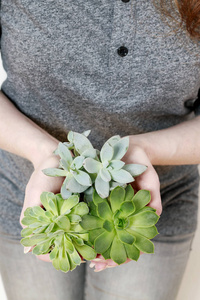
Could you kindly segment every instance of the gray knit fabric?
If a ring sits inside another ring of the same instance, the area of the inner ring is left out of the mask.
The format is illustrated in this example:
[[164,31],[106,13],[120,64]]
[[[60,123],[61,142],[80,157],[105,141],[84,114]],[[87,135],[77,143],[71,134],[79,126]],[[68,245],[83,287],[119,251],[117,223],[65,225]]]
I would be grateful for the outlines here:
[[[151,0],[133,0],[126,2],[119,0],[39,0],[1,0],[1,24],[2,28],[1,49],[3,64],[8,76],[1,89],[18,109],[61,141],[66,140],[66,134],[70,129],[79,132],[92,128],[90,138],[95,147],[100,148],[105,140],[116,134],[123,136],[147,132],[169,127],[194,117],[193,113],[184,105],[196,99],[200,85],[200,69],[199,44],[194,42],[182,32],[175,35],[162,19],[159,12],[155,10]],[[160,177],[162,198],[164,211],[158,224],[159,233],[170,235],[193,232],[196,228],[199,178],[196,166],[165,166],[156,168]],[[4,151],[0,151],[0,200],[1,204],[0,231],[16,237],[20,236],[19,218],[24,196],[24,190],[33,169],[31,163],[24,159]],[[120,56],[117,51],[122,45],[128,49],[127,56]]]

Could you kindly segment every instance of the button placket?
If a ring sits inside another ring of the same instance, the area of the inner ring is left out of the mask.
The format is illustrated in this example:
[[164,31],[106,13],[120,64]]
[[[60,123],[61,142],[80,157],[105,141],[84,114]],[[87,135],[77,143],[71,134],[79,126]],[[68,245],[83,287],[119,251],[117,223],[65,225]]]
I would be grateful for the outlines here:
[[109,55],[109,69],[112,74],[112,78],[114,76],[113,74],[119,75],[119,72],[123,77],[125,81],[128,77],[128,74],[126,73],[127,61],[133,54],[134,42],[135,38],[136,18],[134,17],[134,13],[136,2],[136,0],[134,0],[126,5],[122,3],[127,1],[116,1],[114,9],[113,18],[112,31]]

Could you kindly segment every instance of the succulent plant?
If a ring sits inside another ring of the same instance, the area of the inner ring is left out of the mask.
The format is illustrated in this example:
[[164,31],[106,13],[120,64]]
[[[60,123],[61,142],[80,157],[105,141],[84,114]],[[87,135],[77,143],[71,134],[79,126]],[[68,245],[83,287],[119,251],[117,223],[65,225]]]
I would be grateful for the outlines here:
[[[103,198],[107,198],[110,191],[117,186],[121,186],[125,187],[127,183],[133,182],[135,177],[143,173],[147,168],[146,166],[139,164],[126,164],[121,160],[127,151],[129,146],[129,137],[120,138],[120,136],[113,136],[104,144],[100,152],[96,149],[94,149],[87,136],[91,131],[87,131],[82,134],[70,131],[68,134],[68,138],[69,142],[59,143],[58,147],[54,153],[61,157],[59,168],[49,168],[42,171],[49,176],[61,176],[65,177],[61,190],[61,194],[64,199],[66,199],[73,193],[81,193],[87,191],[90,187],[94,187],[98,194]],[[74,157],[71,157],[73,153]],[[73,151],[71,154],[70,150]]]
[[100,152],[99,159],[96,159],[89,157],[84,160],[83,165],[86,171],[90,174],[96,174],[95,184],[95,188],[100,197],[107,198],[109,195],[110,190],[117,186],[124,186],[128,183],[133,182],[135,177],[143,173],[147,168],[146,166],[138,164],[126,164],[121,160],[127,151],[129,146],[129,137],[120,138],[119,136],[112,136],[103,146]]
[[79,223],[84,215],[88,214],[89,210],[88,205],[83,202],[79,202],[79,195],[71,195],[68,199],[64,200],[60,194],[54,195],[53,193],[45,192],[41,194],[41,201],[44,209],[39,206],[31,207],[27,208],[24,214],[24,218],[22,220],[22,225],[28,226],[21,231],[22,238],[21,243],[22,245],[27,247],[34,246],[33,251],[32,249],[33,254],[38,255],[50,253],[50,258],[55,268],[64,272],[75,269],[77,265],[80,265],[81,261],[81,256],[86,259],[90,260],[96,257],[96,252],[91,246],[88,240],[88,232],[81,227]]
[[130,184],[125,188],[119,186],[113,189],[107,199],[102,199],[94,190],[93,201],[89,202],[90,210],[90,215],[84,215],[80,224],[82,228],[89,231],[89,240],[94,246],[95,251],[101,254],[106,259],[111,259],[118,264],[122,264],[129,258],[137,261],[140,255],[140,251],[147,253],[154,253],[154,245],[150,240],[158,234],[155,225],[160,217],[155,212],[156,210],[146,205],[151,201],[150,192],[146,190],[140,190],[134,196],[134,191]]

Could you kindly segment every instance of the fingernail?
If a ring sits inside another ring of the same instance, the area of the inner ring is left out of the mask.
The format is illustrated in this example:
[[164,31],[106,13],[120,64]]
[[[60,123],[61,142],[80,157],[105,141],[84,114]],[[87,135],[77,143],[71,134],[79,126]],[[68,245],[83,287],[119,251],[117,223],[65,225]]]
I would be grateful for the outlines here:
[[116,266],[113,266],[107,265],[106,268],[112,268]]
[[24,247],[24,252],[26,255],[29,251],[30,253],[30,251],[32,247]]
[[97,258],[93,259],[92,261],[98,262],[103,261],[103,259]]
[[81,261],[81,263],[86,263],[86,261]]
[[89,266],[91,268],[93,268],[95,265],[95,263],[91,262]]

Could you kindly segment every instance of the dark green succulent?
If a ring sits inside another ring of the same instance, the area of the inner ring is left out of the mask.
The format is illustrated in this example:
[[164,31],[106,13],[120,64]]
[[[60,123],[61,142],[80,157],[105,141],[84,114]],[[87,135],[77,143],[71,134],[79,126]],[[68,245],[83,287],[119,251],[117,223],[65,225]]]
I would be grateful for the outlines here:
[[111,191],[110,196],[106,199],[101,198],[94,190],[93,201],[89,202],[90,210],[90,215],[84,215],[80,224],[85,230],[89,230],[89,240],[94,246],[95,251],[100,254],[106,259],[111,259],[118,264],[122,264],[129,258],[133,260],[138,260],[141,251],[145,253],[154,253],[154,245],[150,240],[158,234],[155,225],[160,217],[155,212],[156,210],[150,207],[146,206],[151,200],[150,192],[146,190],[140,190],[134,196],[134,191],[130,184],[125,188],[118,186]]
[[50,258],[55,268],[64,272],[75,269],[77,265],[80,265],[81,261],[81,256],[86,259],[90,260],[96,257],[96,252],[91,246],[88,240],[88,232],[79,225],[84,215],[88,214],[89,210],[87,204],[83,202],[79,202],[79,195],[71,195],[67,200],[64,200],[60,194],[55,195],[52,193],[44,192],[41,196],[41,201],[44,209],[38,206],[27,208],[24,214],[24,218],[22,220],[22,225],[28,226],[22,230],[21,234],[24,238],[21,240],[21,244],[26,247],[34,246],[33,251],[32,249],[33,254],[38,255],[50,253]]

